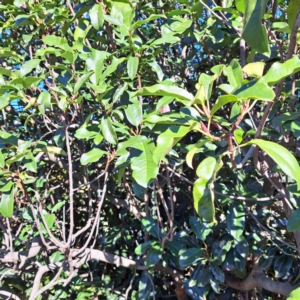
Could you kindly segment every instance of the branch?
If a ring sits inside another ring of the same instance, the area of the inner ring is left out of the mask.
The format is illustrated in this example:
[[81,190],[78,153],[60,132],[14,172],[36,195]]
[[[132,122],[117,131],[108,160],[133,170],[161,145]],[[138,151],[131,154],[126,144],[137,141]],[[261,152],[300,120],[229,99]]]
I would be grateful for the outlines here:
[[2,290],[0,290],[0,295],[2,295],[6,297],[4,298],[1,297],[1,299],[8,299],[17,300],[21,300],[17,295],[13,294],[10,292]]
[[253,270],[247,277],[247,278],[243,280],[239,280],[234,276],[228,273],[226,273],[225,281],[226,285],[234,289],[241,291],[247,291],[252,290],[257,287],[262,287],[262,288],[271,292],[276,293],[283,295],[287,297],[291,292],[295,288],[288,282],[282,282],[274,281],[266,277],[262,270]]

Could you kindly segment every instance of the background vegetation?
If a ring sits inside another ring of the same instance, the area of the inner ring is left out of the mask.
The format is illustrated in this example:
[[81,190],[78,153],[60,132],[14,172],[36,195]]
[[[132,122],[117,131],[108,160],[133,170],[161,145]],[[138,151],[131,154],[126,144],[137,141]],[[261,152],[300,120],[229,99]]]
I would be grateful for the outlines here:
[[300,131],[298,88],[300,64],[298,47],[300,18],[300,1],[268,0],[177,1],[81,0],[2,0],[0,6],[0,176],[1,298],[14,299],[286,299],[300,299],[297,288],[300,282],[300,191],[299,143]]

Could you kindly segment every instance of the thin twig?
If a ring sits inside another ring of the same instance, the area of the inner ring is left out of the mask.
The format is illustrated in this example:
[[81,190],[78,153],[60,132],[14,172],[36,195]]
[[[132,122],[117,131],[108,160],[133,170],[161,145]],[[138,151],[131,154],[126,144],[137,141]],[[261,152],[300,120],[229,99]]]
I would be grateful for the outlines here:
[[212,191],[217,195],[234,200],[249,201],[266,201],[282,199],[282,196],[274,196],[258,198],[244,197],[240,196],[236,196],[222,193],[215,190]]

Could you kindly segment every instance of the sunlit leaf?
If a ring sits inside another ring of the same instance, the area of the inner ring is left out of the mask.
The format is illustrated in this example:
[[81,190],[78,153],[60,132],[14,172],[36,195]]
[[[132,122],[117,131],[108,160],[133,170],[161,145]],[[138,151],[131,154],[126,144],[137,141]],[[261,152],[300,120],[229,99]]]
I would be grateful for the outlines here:
[[277,143],[276,143],[269,141],[255,139],[251,141],[247,144],[254,144],[258,146],[270,156],[281,169],[284,173],[295,180],[296,180],[298,187],[299,190],[300,188],[300,168],[298,163],[295,157],[285,148]]

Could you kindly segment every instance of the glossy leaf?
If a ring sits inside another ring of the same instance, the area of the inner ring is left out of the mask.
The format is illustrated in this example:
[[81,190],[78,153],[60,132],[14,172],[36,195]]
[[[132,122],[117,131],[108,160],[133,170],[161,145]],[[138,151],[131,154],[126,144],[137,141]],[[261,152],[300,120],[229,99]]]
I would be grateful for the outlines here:
[[234,95],[224,95],[219,97],[216,102],[213,106],[210,113],[211,118],[216,112],[217,111],[221,108],[227,104],[233,102],[237,102],[239,98]]
[[141,89],[132,96],[136,96],[140,95],[145,96],[170,96],[175,97],[179,99],[192,101],[193,99],[193,95],[185,90],[176,86],[169,86],[162,84],[157,84],[150,87],[145,87]]
[[215,262],[211,262],[210,266],[210,270],[214,276],[219,282],[224,283],[225,281],[225,275],[224,273]]
[[150,268],[154,266],[158,263],[162,256],[162,248],[157,244],[156,244],[152,246],[147,250],[147,253],[145,261],[146,266]]
[[112,125],[112,122],[110,117],[106,117],[101,119],[101,125],[102,133],[106,141],[111,144],[116,144],[117,142],[117,136],[115,131]]
[[157,145],[153,153],[153,158],[156,163],[159,164],[159,163],[178,141],[179,141],[198,124],[192,123],[189,127],[185,126],[170,126],[167,131],[163,132],[157,139]]
[[243,85],[232,93],[239,99],[243,100],[254,99],[266,101],[273,101],[275,96],[273,89],[271,89],[268,85],[264,83],[259,81],[260,82],[252,82],[248,84]]
[[286,11],[287,13],[288,22],[290,30],[292,31],[297,15],[300,8],[300,4],[298,0],[290,0]]
[[116,91],[113,96],[113,103],[117,102],[127,89],[128,88],[128,84],[126,83],[118,87]]
[[82,75],[75,84],[73,92],[75,95],[78,92],[85,82],[89,79],[93,72],[91,71],[87,73]]
[[228,79],[230,85],[236,88],[240,87],[242,84],[243,78],[243,74],[242,69],[240,65],[237,60],[233,59],[228,66],[224,68],[224,75],[226,75]]
[[44,105],[46,108],[50,108],[51,106],[51,94],[48,92],[41,92],[37,100],[37,103]]
[[198,248],[189,248],[191,249],[181,250],[179,253],[179,265],[181,268],[185,268],[188,266],[190,266],[195,263],[199,260],[201,259],[202,249]]
[[292,291],[287,299],[288,300],[296,300],[300,299],[300,288],[296,288],[296,289]]
[[136,76],[139,64],[139,58],[137,57],[132,57],[132,56],[128,59],[127,64],[127,71],[130,79],[133,80]]
[[138,299],[144,300],[149,299],[150,295],[152,291],[152,284],[153,280],[151,276],[148,272],[149,271],[143,271],[142,275],[139,281],[138,289],[138,293],[137,298]]
[[260,82],[266,83],[272,86],[287,77],[299,71],[300,69],[300,59],[296,56],[294,56],[294,57],[288,60],[283,63],[276,62],[272,64],[272,65],[268,71],[259,81]]
[[149,217],[146,217],[142,219],[141,223],[145,231],[149,233],[155,238],[161,237],[160,229],[159,228],[157,223],[153,218]]
[[141,105],[139,101],[135,101],[133,104],[127,105],[129,106],[125,109],[125,113],[128,120],[131,124],[137,127],[141,122],[143,118]]
[[227,252],[231,249],[232,245],[232,241],[230,235],[223,235],[218,241],[214,242],[213,247],[213,254],[214,260],[218,263],[216,264],[220,264],[225,260]]
[[165,18],[167,17],[163,14],[151,14],[148,18],[141,20],[139,20],[133,24],[133,29],[139,28],[140,27],[144,24],[146,24],[153,20],[155,20],[159,18]]
[[265,67],[265,63],[263,62],[253,62],[248,64],[243,67],[243,72],[244,72],[250,77],[254,77],[259,78],[263,76],[264,69]]
[[294,210],[290,217],[289,218],[287,226],[287,230],[290,232],[294,232],[300,229],[300,208]]
[[14,189],[13,187],[10,191],[4,192],[2,193],[0,205],[0,212],[3,217],[8,218],[12,217],[13,213],[14,201]]
[[100,30],[100,28],[102,28],[104,21],[104,15],[102,3],[98,4],[95,4],[92,8],[89,13],[91,20],[91,22],[93,26],[96,30]]
[[287,275],[291,268],[292,267],[293,259],[291,256],[285,255],[283,254],[277,258],[274,264],[275,276],[276,277],[283,277]]
[[135,252],[137,255],[141,255],[150,247],[152,242],[150,241],[148,241],[139,245],[135,248]]
[[253,0],[251,1],[247,1],[247,6],[246,6],[244,26],[242,36],[249,45],[258,52],[262,53],[270,51],[268,41],[266,30],[262,23],[262,19],[264,14],[266,10],[267,0]]
[[85,153],[81,156],[80,163],[83,165],[87,165],[87,164],[95,162],[99,160],[103,155],[107,153],[107,152],[100,149],[95,148],[90,151],[86,153]]
[[226,221],[228,230],[231,235],[236,239],[240,237],[242,234],[244,230],[245,224],[245,213],[244,208],[242,203],[236,202],[232,202],[229,207],[227,213]]
[[193,216],[192,215],[189,219],[189,222],[191,227],[193,231],[200,240],[205,241],[206,237],[212,232],[212,229],[210,229],[209,224],[201,221],[197,218]]
[[40,59],[33,59],[28,61],[23,65],[22,66],[20,70],[20,77],[24,77],[25,75],[29,73],[39,65],[41,61]]
[[272,158],[285,174],[292,178],[297,182],[298,188],[299,190],[300,188],[300,168],[298,163],[296,159],[287,149],[280,145],[276,143],[268,141],[256,139],[248,143],[249,144],[254,144],[258,146],[264,151]]
[[154,150],[154,146],[151,141],[147,140],[146,142],[142,143],[137,143],[132,145],[130,150],[131,156],[131,167],[133,171],[132,175],[138,184],[145,188],[147,188],[153,181],[156,177],[158,173],[158,169],[157,165],[154,161],[152,155],[152,151]]
[[189,167],[193,169],[193,158],[194,156],[205,144],[209,142],[208,140],[203,140],[201,141],[200,141],[192,147],[189,151],[186,156],[186,162]]
[[154,60],[155,61],[148,62],[148,65],[152,66],[151,67],[156,73],[159,81],[162,81],[164,77],[163,71],[162,70],[158,63]]
[[157,39],[153,42],[152,42],[151,46],[156,46],[167,43],[168,44],[174,44],[180,41],[180,38],[173,36],[168,36],[166,37],[165,37]]

